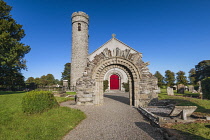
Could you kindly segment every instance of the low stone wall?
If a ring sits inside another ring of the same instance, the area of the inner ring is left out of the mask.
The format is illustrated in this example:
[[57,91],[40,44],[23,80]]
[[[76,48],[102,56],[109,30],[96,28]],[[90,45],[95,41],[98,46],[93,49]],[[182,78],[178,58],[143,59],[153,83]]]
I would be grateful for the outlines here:
[[141,107],[139,107],[138,110],[151,121],[151,123],[159,127],[159,117],[156,116],[150,112],[145,109]]

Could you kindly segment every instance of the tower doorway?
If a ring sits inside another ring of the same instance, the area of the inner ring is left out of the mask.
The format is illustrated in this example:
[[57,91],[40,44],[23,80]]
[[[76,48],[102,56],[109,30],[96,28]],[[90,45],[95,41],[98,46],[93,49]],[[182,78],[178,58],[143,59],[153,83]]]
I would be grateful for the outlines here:
[[119,89],[120,85],[120,79],[118,75],[114,74],[110,76],[110,90],[119,90],[120,88]]

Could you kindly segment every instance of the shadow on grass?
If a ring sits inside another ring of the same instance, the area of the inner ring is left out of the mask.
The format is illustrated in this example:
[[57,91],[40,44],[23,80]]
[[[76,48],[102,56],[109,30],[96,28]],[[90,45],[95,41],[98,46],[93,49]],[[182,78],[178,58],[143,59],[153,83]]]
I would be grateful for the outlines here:
[[0,95],[5,95],[14,94],[18,94],[25,93],[25,91],[0,91]]
[[178,130],[175,131],[180,134],[181,134],[183,139],[186,140],[208,140],[208,139],[201,136],[196,135],[189,133]]
[[130,103],[129,98],[123,96],[119,96],[111,95],[104,94],[104,98],[105,97],[118,101],[128,105],[130,105]]

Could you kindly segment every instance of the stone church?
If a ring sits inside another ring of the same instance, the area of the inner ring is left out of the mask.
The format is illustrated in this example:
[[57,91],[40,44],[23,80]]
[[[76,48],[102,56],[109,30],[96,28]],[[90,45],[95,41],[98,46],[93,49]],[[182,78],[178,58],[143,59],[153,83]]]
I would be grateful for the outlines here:
[[146,106],[151,103],[157,100],[157,95],[159,91],[157,84],[157,80],[149,71],[148,67],[149,63],[142,62],[142,53],[140,53],[116,38],[114,34],[111,36],[113,37],[100,47],[90,54],[88,54],[88,37],[89,17],[86,13],[82,12],[74,12],[72,15],[72,47],[71,70],[71,86],[76,86],[77,98],[77,105],[99,105],[103,104],[104,90],[103,84],[106,79],[108,82],[108,88],[105,92],[112,91],[114,95],[114,91],[123,91],[125,90],[122,83],[129,83],[129,93],[130,105],[138,107],[139,106]]

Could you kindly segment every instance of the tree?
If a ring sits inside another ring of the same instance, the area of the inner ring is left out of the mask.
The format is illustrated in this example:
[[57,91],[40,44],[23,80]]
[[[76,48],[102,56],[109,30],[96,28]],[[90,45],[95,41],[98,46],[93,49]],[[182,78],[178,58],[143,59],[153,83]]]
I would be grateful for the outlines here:
[[25,54],[29,53],[30,49],[30,47],[20,42],[21,40],[25,35],[23,28],[22,30],[22,25],[16,23],[16,22],[12,17],[10,14],[12,7],[8,5],[2,0],[0,0],[0,53],[1,51],[0,60],[0,81],[2,81],[0,84],[3,86],[14,86],[10,84],[14,84],[14,79],[20,77],[18,78],[22,78],[22,75],[20,71],[23,69],[26,69],[26,61],[24,58]]
[[167,86],[169,86],[169,87],[174,85],[175,80],[175,76],[174,72],[169,71],[171,70],[166,70],[165,73],[165,79],[164,80]]
[[68,80],[69,87],[70,85],[70,77],[71,67],[71,63],[66,63],[64,66],[64,71],[62,72],[62,76],[61,80]]
[[26,83],[35,83],[35,81],[34,77],[29,77],[26,81]]
[[158,87],[162,87],[164,83],[164,81],[163,83],[164,78],[159,71],[155,71],[157,72],[153,75],[158,79]]
[[190,84],[195,85],[196,85],[195,80],[195,76],[196,72],[194,68],[193,68],[188,72],[189,74],[189,78],[188,76]]
[[176,78],[177,82],[177,84],[180,84],[187,85],[188,81],[187,82],[187,77],[185,76],[185,72],[181,71],[180,71],[175,74],[177,74]]
[[45,76],[46,75],[41,76],[41,78],[39,80],[40,85],[45,86],[49,86],[55,84],[56,81],[53,75],[52,74],[48,74]]
[[47,83],[47,85],[51,85],[55,84],[55,79],[53,75],[52,74],[48,74],[45,76]]
[[204,98],[209,99],[210,99],[210,77],[208,77],[204,79],[201,81],[202,90]]
[[199,61],[198,65],[195,66],[196,74],[195,78],[197,83],[199,81],[200,81],[205,78],[210,77],[210,60],[204,60],[200,62]]

